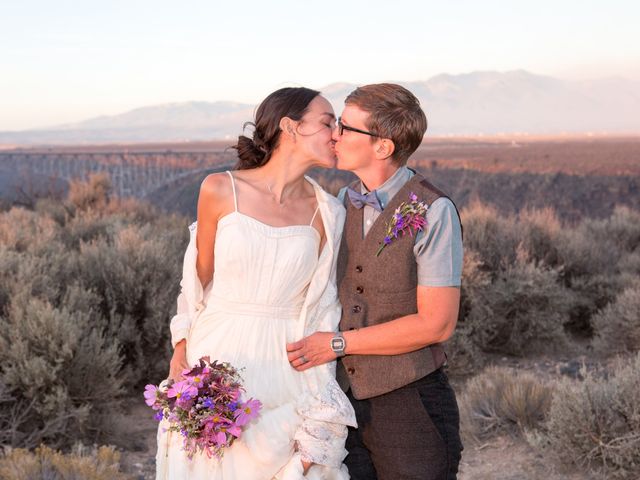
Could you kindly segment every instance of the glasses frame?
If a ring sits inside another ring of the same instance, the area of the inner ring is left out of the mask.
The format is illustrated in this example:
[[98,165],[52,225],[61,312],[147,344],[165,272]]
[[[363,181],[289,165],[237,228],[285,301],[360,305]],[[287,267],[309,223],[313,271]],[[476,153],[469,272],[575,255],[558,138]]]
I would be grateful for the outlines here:
[[374,137],[381,138],[385,138],[374,133],[367,131],[348,126],[343,123],[341,117],[339,117],[337,121],[338,131],[339,135],[342,136],[344,131],[345,130],[363,134]]

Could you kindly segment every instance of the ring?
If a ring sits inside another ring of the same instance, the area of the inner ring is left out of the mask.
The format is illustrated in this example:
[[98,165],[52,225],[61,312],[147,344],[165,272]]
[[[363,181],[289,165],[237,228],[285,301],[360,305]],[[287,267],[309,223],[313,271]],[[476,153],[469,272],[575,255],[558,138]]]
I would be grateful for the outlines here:
[[308,362],[308,361],[304,355],[300,357],[302,358],[301,359],[303,364]]

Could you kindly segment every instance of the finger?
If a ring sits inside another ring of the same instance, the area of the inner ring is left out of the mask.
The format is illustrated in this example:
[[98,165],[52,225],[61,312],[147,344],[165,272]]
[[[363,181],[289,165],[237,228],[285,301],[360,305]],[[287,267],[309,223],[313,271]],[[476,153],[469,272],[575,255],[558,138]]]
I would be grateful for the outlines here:
[[301,349],[304,345],[304,339],[291,343],[287,343],[286,349],[288,353],[289,352],[290,352]]
[[298,351],[295,351],[287,353],[287,356],[290,363],[304,356],[302,351],[300,350],[296,350]]
[[314,365],[313,361],[308,361],[297,366],[295,369],[296,370],[300,372],[304,371],[314,366]]
[[295,368],[305,363],[305,360],[303,356],[299,356],[294,358],[293,358],[288,362],[292,365],[291,366]]

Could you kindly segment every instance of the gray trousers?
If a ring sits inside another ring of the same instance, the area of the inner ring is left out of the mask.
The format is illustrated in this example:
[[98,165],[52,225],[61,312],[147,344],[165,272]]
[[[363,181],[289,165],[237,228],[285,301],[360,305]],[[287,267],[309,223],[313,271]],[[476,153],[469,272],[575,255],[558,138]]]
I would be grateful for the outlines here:
[[425,377],[389,393],[363,400],[356,400],[349,390],[347,394],[354,407],[359,428],[349,430],[346,446],[349,453],[345,460],[352,480],[449,480],[456,479],[463,446],[459,434],[459,412],[454,392],[441,368]]

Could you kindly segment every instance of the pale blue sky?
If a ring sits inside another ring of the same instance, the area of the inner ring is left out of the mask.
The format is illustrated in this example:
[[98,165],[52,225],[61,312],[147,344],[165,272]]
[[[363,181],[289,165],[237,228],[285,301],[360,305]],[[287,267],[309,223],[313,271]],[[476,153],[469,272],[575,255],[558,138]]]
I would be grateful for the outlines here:
[[551,1],[445,0],[401,1],[321,1],[285,0],[230,2],[209,1],[87,0],[3,0],[0,4],[0,130],[14,130],[77,121],[103,114],[114,114],[150,104],[195,100],[256,102],[275,89],[285,85],[302,85],[319,88],[336,81],[366,83],[390,80],[423,80],[440,73],[458,74],[478,70],[507,70],[518,69],[565,78],[595,78],[613,76],[640,79],[640,1]]

